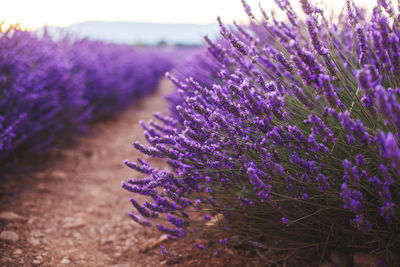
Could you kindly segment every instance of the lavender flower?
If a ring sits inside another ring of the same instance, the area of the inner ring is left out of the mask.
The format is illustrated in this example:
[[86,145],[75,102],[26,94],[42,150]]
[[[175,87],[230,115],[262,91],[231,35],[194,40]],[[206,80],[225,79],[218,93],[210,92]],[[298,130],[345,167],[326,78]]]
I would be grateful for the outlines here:
[[[365,250],[387,249],[384,244],[396,244],[400,242],[399,221],[400,204],[398,200],[400,159],[400,81],[397,74],[400,70],[400,39],[397,18],[376,8],[370,19],[350,0],[346,1],[347,16],[342,14],[334,25],[324,17],[323,11],[305,1],[300,1],[306,15],[304,20],[295,13],[288,0],[275,0],[277,6],[287,14],[287,20],[280,21],[273,15],[269,19],[264,12],[262,21],[255,20],[249,6],[243,0],[242,4],[252,21],[248,26],[235,24],[235,28],[228,28],[218,19],[223,39],[214,41],[206,40],[209,52],[192,61],[190,71],[184,67],[178,68],[173,83],[178,87],[171,108],[177,122],[164,119],[146,124],[145,134],[150,145],[136,145],[142,153],[163,157],[171,168],[168,176],[155,168],[151,171],[147,164],[131,164],[132,169],[148,172],[152,176],[123,185],[126,190],[147,196],[153,200],[144,203],[143,207],[172,223],[175,228],[156,225],[159,230],[177,237],[183,237],[190,233],[195,238],[211,240],[209,249],[239,244],[247,249],[248,240],[266,247],[275,242],[283,242],[300,251],[296,244],[315,247],[319,244],[349,248],[363,244]],[[220,217],[218,226],[210,227],[211,214]]]
[[348,137],[348,142],[353,145],[355,140],[356,141],[367,146],[371,144],[371,139],[367,132],[367,129],[358,118],[356,122],[350,118],[350,114],[347,110],[343,113],[339,113],[339,117],[341,121],[341,124]]
[[160,245],[162,255],[166,257],[170,257],[171,255],[166,248],[162,245]]
[[356,22],[357,21],[355,12],[353,7],[353,3],[352,0],[346,0],[346,4],[348,19],[350,25],[354,26]]
[[252,19],[256,19],[255,18],[251,10],[251,7],[247,4],[245,0],[241,0],[243,6],[247,15]]
[[322,10],[319,9],[314,6],[307,0],[300,0],[300,3],[304,13],[308,15],[312,13],[322,13]]
[[320,55],[324,56],[328,55],[328,51],[321,42],[318,35],[318,31],[316,27],[316,20],[313,16],[309,15],[310,16],[307,16],[306,22],[312,43],[314,48]]
[[363,28],[360,24],[357,24],[355,28],[357,34],[360,50],[360,57],[359,61],[360,65],[362,65],[366,64],[368,59],[367,54],[367,46]]
[[376,137],[376,142],[380,145],[380,149],[381,155],[385,158],[390,160],[392,168],[397,171],[397,174],[400,175],[400,148],[399,148],[397,139],[391,132],[387,134],[383,133],[384,132],[379,132]]

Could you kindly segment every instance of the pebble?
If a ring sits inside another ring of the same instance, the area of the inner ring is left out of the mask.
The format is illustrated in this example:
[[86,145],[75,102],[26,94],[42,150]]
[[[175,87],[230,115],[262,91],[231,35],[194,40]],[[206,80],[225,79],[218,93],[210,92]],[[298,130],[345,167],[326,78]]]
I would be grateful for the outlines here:
[[58,170],[54,170],[51,175],[56,179],[63,180],[67,178],[67,174],[65,172]]
[[19,240],[19,236],[14,232],[10,231],[2,231],[0,235],[0,240],[8,241],[13,242],[17,242]]
[[26,221],[26,218],[13,212],[10,211],[0,212],[0,219],[6,220],[9,221],[18,221],[16,220]]
[[32,261],[32,265],[34,266],[38,266],[42,264],[42,262],[40,260],[36,259]]
[[66,258],[65,258],[61,260],[60,263],[61,264],[68,264],[72,262],[68,259]]
[[47,234],[49,234],[55,231],[55,229],[53,228],[48,228],[43,231]]
[[79,232],[75,232],[73,235],[73,237],[77,239],[81,239],[82,237],[82,236]]
[[34,246],[36,246],[40,245],[40,243],[39,239],[34,238],[30,238],[29,243]]
[[221,214],[216,214],[218,215],[213,216],[210,221],[206,222],[206,226],[211,227],[218,225],[224,218],[225,217]]
[[95,208],[91,206],[87,208],[86,211],[88,213],[93,213],[95,210]]
[[75,219],[70,217],[68,217],[65,219],[64,228],[72,229],[75,228],[79,228],[85,226],[86,223],[85,223],[83,219],[79,218]]
[[42,232],[40,231],[36,231],[32,233],[32,235],[38,238],[44,238],[45,236],[46,235]]
[[16,249],[13,251],[13,255],[16,256],[18,256],[22,254],[24,252],[20,249]]
[[151,242],[149,242],[138,250],[143,253],[143,252],[147,252],[148,250],[153,249],[158,246],[165,241],[168,240],[168,235],[167,234],[161,235],[159,239],[155,241],[151,241],[153,240],[151,239],[150,238]]
[[234,251],[228,248],[225,248],[224,251],[229,254],[233,256],[235,256],[235,255]]
[[109,243],[114,243],[116,240],[116,236],[112,235],[112,236],[107,237],[109,238],[103,238],[100,240],[100,244],[102,245],[111,244]]
[[41,193],[46,193],[50,192],[50,190],[45,184],[41,183],[40,183],[36,185],[37,190]]

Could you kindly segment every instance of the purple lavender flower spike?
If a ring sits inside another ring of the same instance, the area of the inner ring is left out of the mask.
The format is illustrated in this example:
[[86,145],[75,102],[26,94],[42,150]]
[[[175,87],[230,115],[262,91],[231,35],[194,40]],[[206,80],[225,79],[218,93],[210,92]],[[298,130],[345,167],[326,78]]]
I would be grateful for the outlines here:
[[343,113],[340,113],[339,116],[343,128],[347,134],[348,138],[350,144],[354,143],[354,141],[356,141],[367,146],[371,144],[371,139],[367,132],[366,128],[358,118],[356,122],[350,118],[350,114],[347,110]]
[[344,106],[342,102],[340,100],[337,94],[332,86],[330,77],[328,75],[324,74],[323,74],[319,76],[319,85],[323,88],[325,100],[329,103],[330,107],[335,108],[339,108],[337,107],[343,108]]
[[390,16],[394,16],[395,14],[393,6],[391,1],[385,0],[378,0],[379,5],[381,5]]
[[367,52],[367,46],[363,27],[359,24],[357,23],[355,27],[355,30],[357,34],[359,47],[360,47],[360,57],[359,62],[361,66],[367,64],[368,57]]
[[247,15],[252,19],[256,19],[255,18],[251,10],[251,7],[247,4],[245,0],[241,0],[243,6]]
[[310,15],[308,15],[306,21],[306,22],[312,43],[314,48],[317,52],[319,54],[323,56],[324,56],[328,55],[328,51],[321,42],[318,35],[318,31],[316,25],[316,20],[314,16]]
[[348,20],[350,25],[354,26],[357,21],[355,12],[353,7],[353,3],[352,0],[346,0],[346,4]]
[[140,220],[140,219],[136,214],[132,213],[128,213],[129,216],[136,222],[141,225],[145,227],[151,227],[151,223],[144,219]]
[[376,140],[380,147],[381,151],[381,155],[385,158],[389,159],[391,161],[391,165],[394,170],[396,170],[397,174],[400,175],[400,149],[398,145],[398,138],[395,137],[391,132],[387,134],[381,132],[376,136]]
[[316,134],[317,134],[321,135],[325,143],[326,142],[333,143],[336,141],[334,137],[332,132],[320,118],[314,114],[312,114],[308,116],[309,120],[313,125],[312,131]]
[[162,245],[160,245],[161,250],[161,254],[166,257],[171,257],[171,255],[166,248]]
[[309,15],[313,13],[322,13],[322,10],[312,5],[309,0],[300,0],[300,2],[302,9],[305,14]]

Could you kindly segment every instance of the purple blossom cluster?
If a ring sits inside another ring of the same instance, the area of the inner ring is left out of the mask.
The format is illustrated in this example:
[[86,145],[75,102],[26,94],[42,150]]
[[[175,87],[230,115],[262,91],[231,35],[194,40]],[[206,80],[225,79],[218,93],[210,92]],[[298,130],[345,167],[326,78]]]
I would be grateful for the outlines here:
[[[174,108],[170,116],[155,115],[157,122],[142,123],[149,145],[134,144],[135,148],[150,157],[165,158],[170,167],[168,171],[152,167],[146,179],[122,184],[124,188],[135,193],[147,196],[148,200],[140,207],[135,206],[138,216],[145,218],[148,212],[156,212],[159,219],[166,218],[164,227],[156,226],[159,230],[180,238],[193,233],[209,239],[217,246],[221,235],[240,237],[243,244],[280,242],[285,247],[323,247],[329,239],[330,246],[351,247],[379,250],[400,245],[400,124],[400,77],[399,73],[400,23],[395,10],[384,1],[380,1],[368,20],[351,0],[346,1],[347,14],[341,15],[337,23],[329,22],[323,11],[308,1],[300,1],[305,15],[305,20],[295,13],[288,0],[274,0],[287,16],[287,20],[279,21],[262,10],[263,17],[260,21],[253,15],[250,6],[241,1],[252,23],[246,26],[226,27],[219,18],[222,38],[216,42],[206,38],[209,53],[192,61],[191,72],[177,70],[176,78],[167,75],[178,89],[172,101]],[[209,225],[214,216],[223,216],[219,224]],[[205,213],[201,216],[188,216],[187,210]]]
[[56,42],[46,35],[39,37],[29,32],[12,28],[0,34],[0,172],[12,171],[15,167],[17,162],[25,155],[31,156],[36,152],[51,148],[53,144],[74,133],[84,131],[87,127],[89,122],[96,120],[104,116],[116,113],[127,107],[134,101],[149,94],[155,90],[159,79],[163,73],[172,67],[170,59],[158,52],[149,50],[140,51],[129,46],[117,45],[86,40],[72,41],[69,37]]

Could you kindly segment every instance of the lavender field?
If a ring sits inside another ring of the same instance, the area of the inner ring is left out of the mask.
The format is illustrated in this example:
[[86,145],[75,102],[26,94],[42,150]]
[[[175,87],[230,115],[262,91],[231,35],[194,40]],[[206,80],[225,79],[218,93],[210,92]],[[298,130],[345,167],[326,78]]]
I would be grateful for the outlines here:
[[0,45],[1,91],[0,108],[1,112],[0,121],[1,133],[0,138],[0,168],[3,173],[15,167],[26,154],[31,158],[33,153],[42,152],[74,134],[86,131],[89,123],[106,116],[117,114],[128,107],[134,102],[154,92],[158,85],[158,81],[163,74],[172,67],[172,61],[160,51],[138,51],[132,47],[85,40],[73,41],[66,38],[57,42],[52,40],[49,36],[37,37],[28,32],[12,28],[1,34]]
[[331,15],[312,0],[295,1],[275,0],[273,10],[265,2],[256,7],[242,0],[241,4],[249,22],[228,24],[218,16],[220,38],[204,37],[204,46],[194,48],[136,47],[90,40],[65,38],[56,41],[48,35],[38,37],[28,32],[14,29],[2,33],[0,41],[0,141],[0,168],[3,180],[0,219],[0,249],[4,266],[165,266],[328,266],[337,267],[400,266],[400,1],[380,0],[370,9],[346,0],[340,13]]

